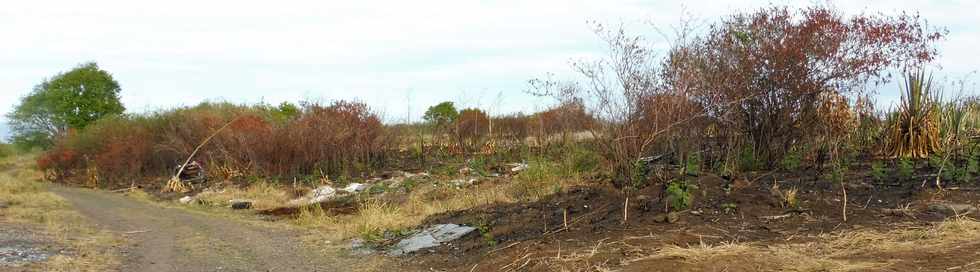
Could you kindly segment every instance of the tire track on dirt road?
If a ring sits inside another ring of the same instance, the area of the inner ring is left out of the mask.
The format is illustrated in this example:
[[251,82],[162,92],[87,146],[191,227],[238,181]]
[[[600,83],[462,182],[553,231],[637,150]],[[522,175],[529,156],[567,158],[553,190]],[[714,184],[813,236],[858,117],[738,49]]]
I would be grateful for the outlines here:
[[349,271],[352,261],[337,256],[324,256],[302,245],[300,239],[302,232],[272,227],[260,227],[227,219],[189,212],[174,208],[161,207],[129,198],[121,195],[98,191],[58,186],[52,186],[51,190],[69,201],[79,212],[88,217],[99,227],[125,234],[130,241],[123,247],[121,271],[146,271],[150,272],[181,271]]

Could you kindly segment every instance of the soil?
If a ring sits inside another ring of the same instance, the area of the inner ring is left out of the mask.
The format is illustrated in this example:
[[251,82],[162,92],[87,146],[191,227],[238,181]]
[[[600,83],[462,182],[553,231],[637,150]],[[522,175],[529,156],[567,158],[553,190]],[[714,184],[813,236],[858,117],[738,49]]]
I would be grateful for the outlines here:
[[[735,256],[729,262],[704,267],[678,260],[660,260],[623,264],[625,260],[646,256],[665,245],[686,246],[727,242],[751,242],[764,245],[791,242],[805,242],[820,234],[858,229],[889,230],[898,227],[924,227],[943,220],[948,216],[927,209],[928,204],[941,202],[977,205],[980,189],[967,185],[948,188],[940,195],[916,182],[861,182],[870,179],[865,172],[847,176],[847,222],[842,221],[843,196],[839,187],[815,178],[822,175],[812,170],[795,174],[777,173],[750,173],[741,178],[726,178],[710,175],[687,178],[699,188],[693,191],[694,201],[689,209],[678,212],[678,221],[673,223],[662,222],[666,214],[664,185],[650,186],[635,193],[630,197],[629,224],[623,224],[624,193],[614,188],[598,185],[571,188],[535,203],[500,204],[431,216],[425,224],[457,223],[477,226],[482,232],[471,234],[436,250],[420,253],[403,261],[419,266],[442,271],[552,271],[557,268],[546,261],[559,256],[585,252],[595,252],[586,259],[586,263],[628,271],[759,271],[759,267],[743,267]],[[944,269],[980,261],[980,242],[949,249],[945,252],[908,252],[899,254],[859,256],[854,257],[875,260],[899,260],[888,268],[895,271]],[[775,183],[781,189],[798,188],[799,207],[786,207],[772,189]],[[915,212],[906,216],[890,214],[884,211],[907,205]],[[573,267],[566,270],[593,270],[588,267]],[[921,175],[917,180],[929,179]]]
[[307,248],[301,243],[302,231],[282,227],[256,226],[245,222],[155,205],[112,193],[82,189],[52,186],[53,191],[67,199],[79,212],[88,217],[100,227],[119,233],[127,238],[128,242],[121,250],[123,257],[121,271],[344,271],[348,271],[356,264],[354,260],[341,257],[315,254],[318,250]]

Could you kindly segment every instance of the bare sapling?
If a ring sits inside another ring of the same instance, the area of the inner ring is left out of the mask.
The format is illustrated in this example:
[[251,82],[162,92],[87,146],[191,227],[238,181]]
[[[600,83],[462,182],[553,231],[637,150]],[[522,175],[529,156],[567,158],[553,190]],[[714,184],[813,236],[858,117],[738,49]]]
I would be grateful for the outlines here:
[[204,146],[219,133],[228,127],[237,120],[242,117],[240,116],[231,120],[215,131],[201,142],[192,152],[187,158],[184,163],[182,163],[173,177],[168,181],[166,185],[163,189],[164,192],[186,192],[190,189],[180,180],[180,176],[185,168],[200,150]]

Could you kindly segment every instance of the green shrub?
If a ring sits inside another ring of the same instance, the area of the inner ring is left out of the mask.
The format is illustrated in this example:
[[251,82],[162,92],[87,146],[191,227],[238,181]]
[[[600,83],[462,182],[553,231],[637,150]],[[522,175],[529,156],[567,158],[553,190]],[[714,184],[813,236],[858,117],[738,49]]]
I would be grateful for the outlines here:
[[692,154],[687,157],[685,161],[685,165],[684,170],[686,175],[695,175],[693,176],[699,175],[701,171],[702,161],[700,154]]
[[801,152],[797,151],[792,151],[787,154],[783,159],[781,163],[782,168],[787,171],[793,171],[798,170],[801,164],[802,156]]
[[980,174],[980,165],[978,165],[978,155],[976,154],[972,154],[966,158],[966,169],[967,173],[974,174]]
[[898,160],[897,166],[898,166],[897,172],[898,176],[907,181],[907,180],[911,179],[913,174],[915,170],[913,161],[904,157],[903,159]]
[[834,183],[843,183],[845,180],[845,176],[848,170],[846,164],[835,163],[830,167],[829,171],[825,174],[824,179]]
[[885,180],[886,174],[884,164],[878,161],[875,161],[871,163],[871,175],[874,181],[879,182],[881,182]]
[[692,191],[697,190],[697,186],[686,181],[678,181],[676,180],[669,183],[666,190],[670,202],[671,208],[675,211],[683,210],[689,208],[693,201]]
[[582,147],[573,149],[569,155],[571,161],[572,169],[577,173],[587,173],[595,171],[599,168],[601,160],[600,155],[592,150],[585,148]]
[[764,164],[762,160],[758,158],[754,149],[754,148],[747,146],[743,147],[738,155],[738,166],[739,170],[744,171],[750,171],[755,170],[762,169]]

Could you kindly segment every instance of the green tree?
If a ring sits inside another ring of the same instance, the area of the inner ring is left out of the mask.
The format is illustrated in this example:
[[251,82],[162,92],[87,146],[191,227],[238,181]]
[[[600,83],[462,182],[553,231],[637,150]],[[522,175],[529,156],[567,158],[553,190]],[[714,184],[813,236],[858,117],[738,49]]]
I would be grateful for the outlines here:
[[32,92],[23,98],[13,111],[7,114],[11,127],[13,143],[23,148],[44,147],[50,146],[53,142],[54,137],[66,133],[71,129],[80,129],[97,120],[107,115],[122,113],[125,109],[119,100],[120,86],[109,73],[99,68],[95,62],[82,64],[67,72],[58,74],[51,78],[35,86]]
[[426,122],[433,124],[437,126],[444,126],[453,123],[459,117],[459,113],[453,103],[447,101],[428,108],[423,117]]

